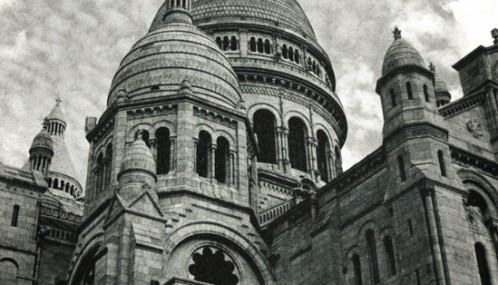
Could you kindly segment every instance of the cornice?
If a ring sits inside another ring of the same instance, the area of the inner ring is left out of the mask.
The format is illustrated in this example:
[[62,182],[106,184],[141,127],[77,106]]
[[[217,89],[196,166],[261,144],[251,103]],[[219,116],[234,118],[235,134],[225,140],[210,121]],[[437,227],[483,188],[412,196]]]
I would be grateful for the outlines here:
[[435,76],[434,73],[427,69],[423,67],[416,65],[403,65],[405,66],[400,66],[395,68],[386,74],[381,77],[377,82],[376,88],[376,92],[380,95],[382,86],[388,81],[395,77],[396,75],[400,74],[416,72],[426,76],[433,81],[435,80]]
[[463,166],[468,167],[470,166],[478,169],[493,177],[498,178],[498,163],[482,157],[480,157],[472,153],[454,146],[450,146],[451,157],[454,162]]
[[449,118],[459,114],[475,107],[475,106],[482,105],[485,101],[485,93],[481,93],[472,96],[464,97],[458,100],[459,101],[452,102],[446,105],[439,109],[439,113],[445,118]]

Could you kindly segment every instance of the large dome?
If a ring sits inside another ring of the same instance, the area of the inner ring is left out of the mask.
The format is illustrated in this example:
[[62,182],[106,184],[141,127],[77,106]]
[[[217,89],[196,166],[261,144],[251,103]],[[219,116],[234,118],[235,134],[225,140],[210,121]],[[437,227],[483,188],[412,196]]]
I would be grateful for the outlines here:
[[[226,1],[214,0],[192,0],[192,14],[195,25],[203,25],[211,22],[214,24],[227,23],[231,24],[235,21],[244,21],[269,26],[277,26],[298,33],[302,36],[309,37],[316,40],[313,29],[307,17],[301,7],[296,0],[230,0]],[[160,25],[166,11],[166,2],[160,9],[153,22],[151,28],[152,31]]]
[[161,18],[161,24],[156,23],[156,27],[143,38],[136,43],[122,61],[120,66],[113,80],[108,100],[109,105],[117,101],[118,97],[125,95],[130,100],[153,98],[176,94],[185,80],[189,81],[196,96],[232,108],[238,106],[240,99],[240,87],[235,73],[226,57],[219,49],[214,41],[197,28],[188,23],[172,23],[164,24]]

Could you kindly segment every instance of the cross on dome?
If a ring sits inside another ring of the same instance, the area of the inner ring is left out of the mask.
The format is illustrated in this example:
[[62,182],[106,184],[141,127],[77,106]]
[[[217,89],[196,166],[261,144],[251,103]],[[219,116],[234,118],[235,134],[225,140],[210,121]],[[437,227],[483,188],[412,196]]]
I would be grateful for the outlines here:
[[394,36],[395,41],[396,40],[401,39],[401,31],[396,25],[393,32]]

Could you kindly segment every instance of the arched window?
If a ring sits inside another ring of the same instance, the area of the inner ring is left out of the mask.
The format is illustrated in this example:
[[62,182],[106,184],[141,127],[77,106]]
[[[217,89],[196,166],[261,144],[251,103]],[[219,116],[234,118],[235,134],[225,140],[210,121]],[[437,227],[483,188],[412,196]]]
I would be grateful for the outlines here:
[[17,284],[18,266],[18,265],[14,260],[8,259],[4,259],[0,261],[0,284]]
[[49,177],[47,181],[49,189],[50,188],[52,187],[52,178]]
[[295,62],[299,64],[300,63],[300,59],[299,50],[296,49],[294,55],[295,58],[294,59]]
[[221,37],[216,37],[216,42],[219,48],[222,49],[222,42]]
[[380,283],[380,279],[379,268],[376,249],[376,245],[374,233],[372,230],[367,230],[366,235],[367,249],[368,253],[369,263],[371,275],[373,282],[373,284],[378,284]]
[[314,60],[312,63],[312,69],[313,73],[317,74],[316,67],[316,63]]
[[211,143],[211,138],[210,134],[205,131],[201,131],[199,134],[199,140],[197,144],[196,155],[196,170],[199,175],[207,178],[209,173],[210,155],[211,150],[210,150],[212,142]]
[[406,86],[408,97],[409,100],[413,100],[413,94],[412,89],[411,82],[406,82]]
[[112,144],[109,144],[106,149],[105,159],[104,166],[104,173],[105,177],[104,182],[105,188],[108,188],[111,183],[112,163],[113,150],[112,149]]
[[399,174],[401,179],[401,181],[406,181],[406,173],[404,160],[403,156],[399,155],[397,158]]
[[328,152],[330,148],[330,146],[328,138],[324,131],[320,130],[317,133],[317,138],[318,142],[317,147],[317,157],[318,167],[321,177],[322,181],[327,182],[329,181],[329,173],[328,156]]
[[308,57],[307,65],[308,71],[312,70],[312,62],[311,58]]
[[215,154],[215,179],[222,183],[226,183],[228,175],[227,171],[229,168],[229,143],[227,139],[223,137],[219,137],[217,140],[217,146]]
[[20,210],[20,206],[18,205],[14,205],[11,218],[11,226],[13,227],[17,227],[18,223],[19,214]]
[[232,51],[236,51],[237,49],[237,38],[234,36],[232,36],[230,42],[230,48]]
[[141,132],[141,136],[143,141],[144,141],[148,148],[150,148],[150,135],[148,131],[144,130],[140,130],[135,133],[135,141],[138,137],[140,131]]
[[396,96],[394,91],[391,87],[390,92],[391,104],[393,108],[396,107],[397,103],[396,100]]
[[354,280],[354,285],[360,285],[364,284],[362,282],[361,263],[360,258],[358,254],[354,254],[351,259],[353,268]]
[[256,52],[256,39],[253,37],[251,37],[249,47],[250,45],[250,51],[252,52]]
[[427,85],[424,84],[423,86],[423,90],[425,99],[426,102],[430,102],[429,94]]
[[71,186],[70,189],[70,193],[73,197],[75,195],[74,186]]
[[294,59],[294,51],[293,47],[289,47],[288,56],[291,61],[295,60]]
[[59,183],[57,178],[55,178],[53,182],[52,188],[55,189],[57,189]]
[[[96,166],[96,178],[95,176],[96,184],[96,188],[97,192],[101,192],[103,188],[103,172],[104,162],[103,155],[104,154],[100,153],[97,159]],[[61,182],[62,185],[65,182]]]
[[267,54],[271,54],[271,44],[270,40],[266,39],[265,42],[265,53]]
[[96,260],[95,255],[97,251],[97,246],[84,256],[84,257],[81,261],[78,269],[73,280],[77,280],[77,285],[95,285],[95,278]]
[[387,263],[388,266],[389,276],[393,276],[397,274],[394,249],[392,238],[389,236],[385,236],[383,241]]
[[321,74],[321,68],[319,64],[317,64],[317,74],[320,78]]
[[269,163],[276,164],[276,135],[275,130],[276,126],[275,119],[273,113],[267,110],[258,110],[253,117],[254,131],[257,135],[260,152],[258,158],[258,162]]
[[68,193],[69,193],[70,188],[70,184],[68,183],[66,183],[65,188],[65,192]]
[[60,185],[60,190],[63,191],[64,191],[65,184],[66,184],[64,180],[61,180]]
[[286,44],[284,44],[282,48],[282,57],[285,59],[289,58],[288,57],[288,49]]
[[223,41],[223,50],[226,51],[228,50],[229,46],[230,45],[228,36],[224,36]]
[[296,117],[294,117],[289,120],[289,135],[288,140],[289,150],[289,155],[291,166],[296,169],[306,172],[307,171],[306,150],[306,127],[303,121]]
[[263,40],[262,38],[258,38],[258,42],[257,46],[258,50],[259,53],[263,53],[264,51],[264,47]]
[[157,151],[156,168],[157,175],[166,174],[169,172],[170,168],[170,132],[168,128],[162,127],[155,132]]
[[480,285],[491,285],[491,277],[488,264],[486,250],[483,244],[479,243],[475,243],[475,251],[479,273],[479,276],[481,281]]
[[440,172],[442,176],[446,177],[447,175],[446,171],[446,167],[444,158],[444,154],[443,151],[439,150],[438,153],[438,160],[440,168]]
[[470,190],[468,195],[467,200],[466,206],[470,206],[477,207],[480,211],[483,217],[487,216],[488,214],[488,204],[485,199],[478,192],[471,190]]

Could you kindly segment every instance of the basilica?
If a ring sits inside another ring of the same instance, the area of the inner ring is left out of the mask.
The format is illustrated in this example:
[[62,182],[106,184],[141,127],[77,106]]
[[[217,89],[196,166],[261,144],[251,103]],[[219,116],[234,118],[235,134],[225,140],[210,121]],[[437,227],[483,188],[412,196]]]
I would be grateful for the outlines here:
[[106,111],[98,118],[87,117],[85,127],[89,149],[86,185],[80,185],[74,167],[71,151],[65,144],[65,131],[69,127],[63,111],[65,103],[58,99],[26,153],[26,162],[21,168],[0,163],[0,284],[75,285],[109,284],[164,285],[324,285],[430,284],[439,285],[498,285],[498,28],[491,31],[495,43],[477,48],[452,66],[459,75],[464,97],[455,101],[434,67],[394,28],[392,39],[378,39],[392,43],[385,55],[375,90],[381,100],[384,121],[382,145],[344,173],[341,154],[349,130],[345,111],[336,92],[336,79],[332,63],[316,39],[312,26],[296,0],[166,0],[158,11],[148,31],[123,58],[109,88]]

